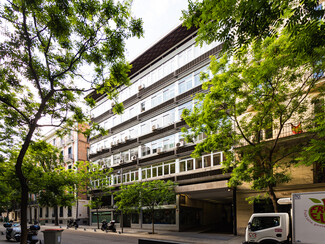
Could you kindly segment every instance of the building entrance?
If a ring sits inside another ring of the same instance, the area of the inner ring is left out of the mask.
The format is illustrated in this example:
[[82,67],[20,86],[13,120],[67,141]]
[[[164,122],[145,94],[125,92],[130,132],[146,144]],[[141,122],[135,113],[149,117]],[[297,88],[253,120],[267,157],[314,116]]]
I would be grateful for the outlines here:
[[191,187],[187,186],[182,188],[181,186],[179,190],[187,190],[179,194],[179,231],[193,231],[217,233],[234,233],[235,207],[233,203],[233,190],[226,188],[222,188],[208,189],[208,185],[212,187],[213,183],[202,183]]

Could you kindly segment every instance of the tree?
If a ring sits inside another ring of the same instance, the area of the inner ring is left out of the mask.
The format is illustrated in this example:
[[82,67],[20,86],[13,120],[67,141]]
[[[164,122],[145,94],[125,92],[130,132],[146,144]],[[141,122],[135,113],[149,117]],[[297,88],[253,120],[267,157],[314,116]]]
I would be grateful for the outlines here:
[[46,206],[53,207],[54,211],[55,221],[55,225],[59,225],[58,216],[58,206],[65,207],[70,207],[74,204],[75,200],[74,189],[76,182],[77,184],[77,179],[74,171],[70,169],[64,169],[63,167],[59,167],[52,170],[44,173],[41,178],[38,179],[40,184],[38,187],[40,190],[37,196],[38,201],[41,207]]
[[53,207],[55,218],[55,225],[59,225],[58,216],[58,206],[66,207],[70,207],[74,204],[75,200],[74,190],[75,186],[78,182],[78,176],[73,169],[65,169],[63,166],[63,159],[58,148],[44,141],[31,142],[32,143],[25,157],[25,165],[29,165],[29,172],[28,176],[30,192],[35,194],[40,205],[41,206]]
[[287,32],[296,45],[292,52],[312,52],[315,48],[324,46],[324,23],[322,19],[324,15],[324,11],[320,5],[320,1],[316,0],[300,1],[269,1],[265,0],[259,1],[247,1],[225,0],[227,1],[211,0],[195,1],[189,0],[188,10],[182,11],[183,15],[184,25],[189,28],[194,26],[199,28],[196,40],[201,44],[204,42],[210,43],[217,40],[224,43],[224,50],[237,50],[242,46],[248,45],[253,42],[263,40],[268,37],[280,35],[283,30]]
[[[22,234],[21,243],[26,243],[27,237],[27,206],[29,186],[22,169],[24,158],[29,147],[33,136],[38,129],[45,126],[59,126],[63,124],[72,125],[74,121],[81,122],[85,121],[85,117],[80,107],[76,105],[79,96],[86,92],[95,91],[108,94],[109,98],[115,99],[117,95],[117,86],[130,84],[127,74],[130,70],[130,65],[125,63],[124,54],[125,40],[133,36],[140,37],[142,33],[142,20],[131,18],[130,11],[131,1],[120,2],[104,0],[67,1],[63,0],[49,1],[44,0],[32,1],[23,0],[19,1],[14,0],[1,4],[0,15],[2,30],[5,36],[0,46],[1,67],[0,72],[1,81],[0,102],[1,126],[0,141],[5,143],[4,138],[12,138],[6,141],[6,146],[20,139],[21,147],[15,166],[21,187],[21,220]],[[81,80],[90,82],[88,90],[81,84]],[[88,98],[87,103],[94,105],[94,100]],[[116,106],[116,110],[121,110],[121,106]],[[74,113],[69,120],[70,112]],[[49,120],[41,120],[44,116]],[[93,72],[93,78],[88,74]]]
[[[300,145],[285,152],[278,147],[279,136],[286,122],[300,112],[305,111],[308,93],[318,93],[322,96],[320,84],[315,85],[323,75],[324,66],[323,62],[324,34],[324,12],[319,1],[221,1],[213,0],[193,1],[189,0],[188,10],[183,11],[184,25],[189,28],[194,26],[199,29],[196,40],[200,44],[216,41],[223,43],[223,52],[229,57],[234,57],[235,63],[228,69],[225,58],[218,62],[214,59],[211,64],[211,70],[214,76],[211,82],[206,83],[205,88],[211,85],[211,94],[198,98],[201,102],[190,116],[188,111],[184,115],[189,117],[184,119],[192,128],[193,134],[188,139],[200,133],[207,133],[208,137],[204,143],[198,145],[193,155],[197,156],[204,151],[215,150],[232,150],[240,140],[245,141],[247,145],[237,154],[241,157],[234,160],[232,154],[228,152],[227,169],[234,167],[231,181],[231,185],[237,185],[244,181],[248,182],[252,180],[253,188],[259,190],[267,187],[275,209],[277,209],[273,187],[279,183],[289,181],[289,176],[285,171],[286,164],[279,165],[281,157],[285,158],[302,150]],[[273,127],[278,132],[273,145],[266,145],[261,139],[261,131],[271,131]],[[201,104],[203,109],[215,112],[215,115],[207,111],[200,113],[197,109]],[[321,137],[315,137],[313,145],[319,145]],[[198,115],[198,122],[193,121],[194,115]],[[233,123],[237,126],[237,131],[233,130]],[[310,116],[307,120],[312,124]],[[275,58],[270,60],[267,55]],[[235,163],[231,164],[231,158]],[[309,125],[304,128],[313,127]]]
[[8,219],[9,211],[12,209],[16,209],[19,205],[20,201],[19,197],[20,195],[19,186],[19,182],[15,174],[15,172],[14,163],[10,160],[6,160],[5,158],[1,157],[0,164],[0,212],[2,212],[6,211],[7,213],[7,217]]
[[[291,52],[294,44],[287,35],[283,35],[279,37],[268,37],[263,41],[254,43],[249,47],[244,47],[239,50],[240,55],[233,57],[233,61],[229,63],[229,58],[226,54],[221,58],[212,57],[210,67],[213,77],[203,84],[203,88],[209,92],[196,95],[198,102],[193,111],[184,110],[183,117],[192,130],[182,129],[188,133],[187,140],[197,137],[201,132],[208,136],[202,143],[198,143],[192,155],[196,157],[205,152],[209,153],[215,150],[221,150],[226,152],[226,160],[224,164],[226,170],[232,170],[230,182],[230,186],[236,186],[246,182],[251,183],[251,188],[258,191],[266,190],[273,203],[274,210],[277,211],[277,200],[274,191],[274,187],[291,179],[288,170],[288,166],[296,164],[293,160],[302,147],[306,145],[305,141],[288,146],[280,140],[286,128],[293,120],[302,122],[307,127],[313,124],[313,115],[310,106],[310,95],[316,92],[316,86],[322,78],[321,74],[324,69],[324,47],[314,51],[319,53],[317,63],[313,55],[309,56],[304,53],[299,54]],[[301,134],[301,126],[296,134]]]
[[175,201],[176,195],[174,189],[176,185],[172,181],[168,180],[167,182],[160,180],[153,180],[155,181],[138,182],[128,185],[122,185],[119,190],[115,194],[116,205],[118,209],[126,213],[143,210],[147,211],[151,214],[152,226],[152,234],[154,234],[154,211],[162,205],[168,203]]
[[111,178],[112,169],[102,169],[99,165],[89,162],[85,162],[81,161],[77,163],[78,179],[77,189],[83,193],[92,196],[91,200],[89,202],[88,207],[92,209],[96,209],[97,221],[97,228],[100,229],[99,222],[99,213],[98,209],[103,203],[102,198],[107,195],[111,194],[112,187],[109,185]]

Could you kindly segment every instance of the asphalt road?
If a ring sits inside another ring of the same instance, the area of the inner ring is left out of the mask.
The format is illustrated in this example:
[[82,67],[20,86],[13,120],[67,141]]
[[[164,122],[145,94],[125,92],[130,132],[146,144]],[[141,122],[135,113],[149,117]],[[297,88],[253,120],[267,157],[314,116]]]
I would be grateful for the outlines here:
[[[62,237],[61,244],[117,244],[137,244],[139,238],[130,236],[123,236],[123,234],[120,235],[116,233],[101,233],[101,231],[96,233],[88,231],[87,232],[71,230],[67,230],[65,229],[62,233]],[[0,235],[0,243],[3,244],[16,243],[18,242],[10,241],[10,242],[6,240],[5,235]],[[43,238],[43,234],[41,231],[38,233],[38,237],[42,242],[42,244],[44,244]],[[4,231],[1,227],[0,232]]]
[[[133,237],[120,235],[116,233],[102,233],[86,232],[70,230],[64,230],[62,234],[62,239],[61,244],[106,244],[110,243],[115,244],[136,244],[138,243],[138,239],[137,237]],[[43,239],[43,233],[39,233],[39,238]]]

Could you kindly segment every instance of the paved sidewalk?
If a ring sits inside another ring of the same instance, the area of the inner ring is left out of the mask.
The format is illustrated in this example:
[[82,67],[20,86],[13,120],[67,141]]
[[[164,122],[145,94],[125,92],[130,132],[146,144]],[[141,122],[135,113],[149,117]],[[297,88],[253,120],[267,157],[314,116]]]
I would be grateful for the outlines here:
[[[123,233],[121,233],[121,228],[117,228],[117,233],[109,232],[107,234],[115,235],[119,235],[136,237],[145,239],[149,239],[166,240],[178,242],[182,243],[211,244],[221,243],[228,244],[241,244],[244,240],[244,236],[235,236],[231,234],[204,233],[194,232],[183,232],[161,231],[156,231],[156,234],[149,234],[147,230],[139,229],[123,228]],[[76,231],[85,231],[90,232],[103,233],[102,231],[97,229],[96,225],[90,226],[85,226],[81,225],[77,230],[70,228]],[[41,230],[54,228],[58,228],[58,226],[50,225],[42,225]],[[61,225],[61,229],[66,229],[66,225]]]
[[[159,231],[155,234],[149,234],[148,232],[149,230],[138,229],[124,228],[121,234],[121,228],[117,228],[117,233],[109,232],[106,234],[113,235],[117,235],[130,236],[138,238],[162,240],[178,242],[184,244],[222,244],[241,244],[244,240],[244,236],[236,236],[229,234],[204,233],[194,232],[181,232],[163,231]],[[81,232],[85,231],[89,232],[100,233],[104,233],[100,230],[96,229],[96,226],[85,226],[81,225],[78,229],[69,228],[69,230]],[[67,230],[66,225],[56,226],[49,224],[47,225],[42,225],[40,231],[47,229],[56,229],[61,228]],[[9,243],[5,240],[5,236],[0,237],[0,244]],[[0,232],[6,230],[1,224],[0,228]],[[39,238],[43,239],[42,233],[39,231]]]

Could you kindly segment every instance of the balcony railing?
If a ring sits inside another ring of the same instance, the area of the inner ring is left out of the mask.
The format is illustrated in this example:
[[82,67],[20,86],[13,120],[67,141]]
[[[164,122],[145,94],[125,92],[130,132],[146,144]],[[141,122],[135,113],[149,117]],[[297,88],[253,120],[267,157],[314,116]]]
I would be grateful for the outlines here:
[[[299,123],[292,122],[294,123],[290,123],[284,124],[284,125],[281,132],[279,128],[272,128],[261,131],[260,137],[259,138],[261,142],[264,141],[268,141],[276,139],[277,137],[282,138],[298,135],[303,133],[306,132],[306,129],[303,122],[297,122]],[[238,146],[236,147],[245,146],[249,144],[245,139],[241,139]],[[251,136],[250,139],[253,143],[257,141],[258,137],[258,135],[254,135],[256,136]]]

